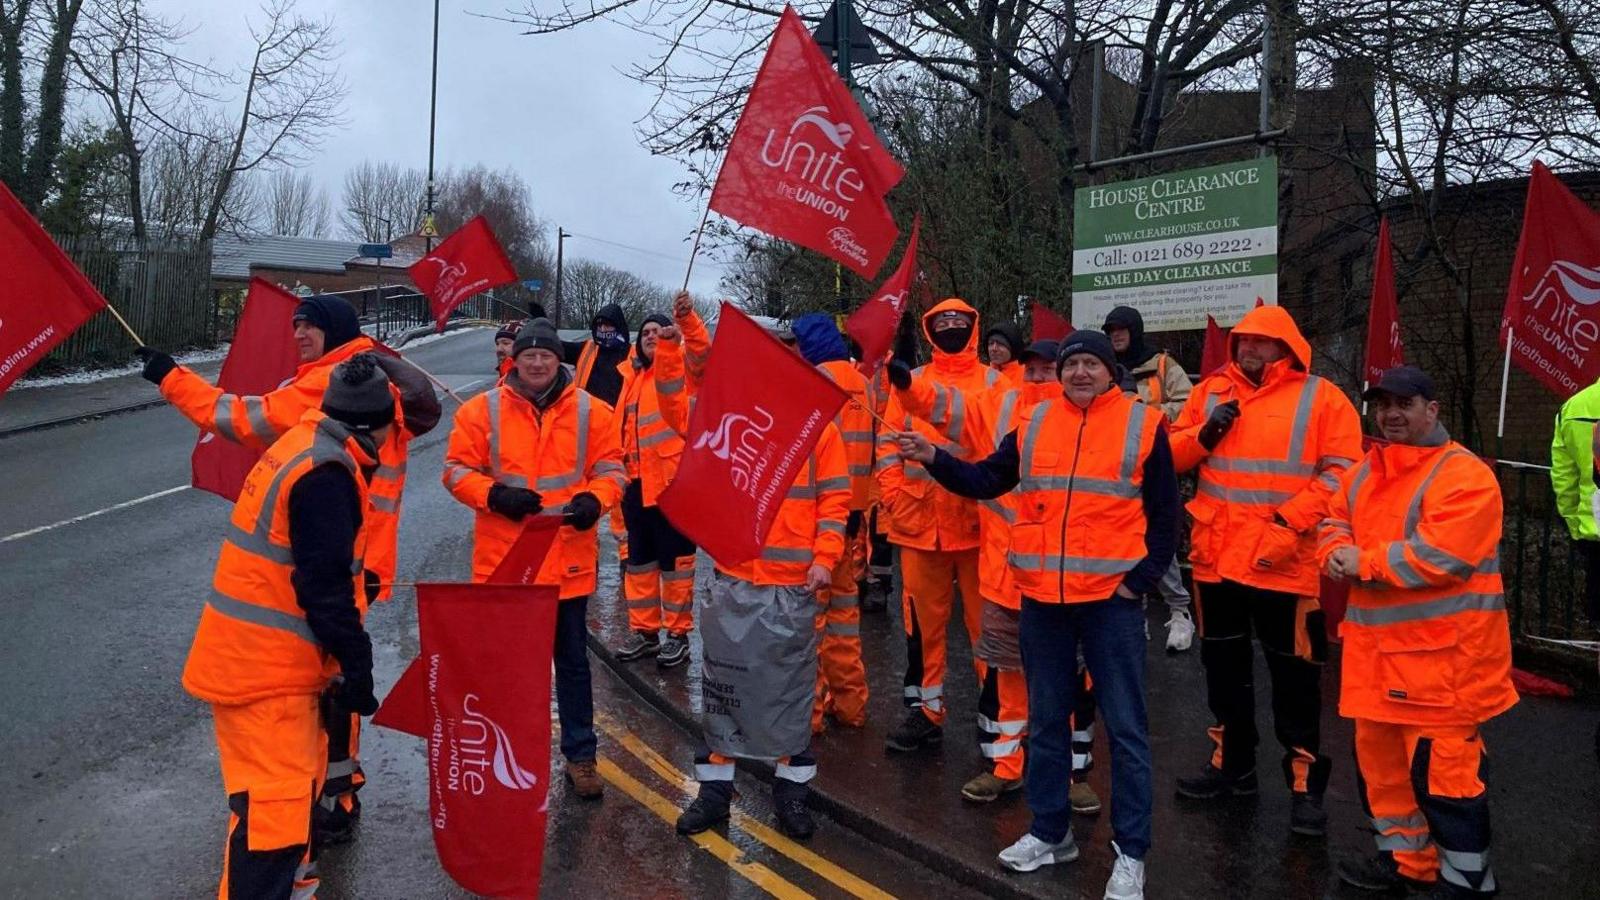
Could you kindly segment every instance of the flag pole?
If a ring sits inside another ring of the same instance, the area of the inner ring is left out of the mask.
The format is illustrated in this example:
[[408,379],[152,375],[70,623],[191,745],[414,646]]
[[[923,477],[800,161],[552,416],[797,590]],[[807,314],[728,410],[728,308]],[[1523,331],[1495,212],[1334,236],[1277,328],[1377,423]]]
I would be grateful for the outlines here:
[[1503,365],[1498,416],[1497,433],[1497,441],[1503,441],[1509,370],[1511,355],[1514,344],[1514,328],[1508,327],[1506,338],[1506,350]]
[[465,401],[443,382],[433,374],[408,358],[404,361],[409,365],[416,369],[427,378],[436,386],[442,390],[460,405],[464,405]]
[[109,302],[105,302],[105,307],[126,331],[138,346],[146,346],[141,337],[135,332],[124,318]]
[[706,222],[708,221],[710,209],[708,201],[696,232],[681,293],[687,293],[690,280]]

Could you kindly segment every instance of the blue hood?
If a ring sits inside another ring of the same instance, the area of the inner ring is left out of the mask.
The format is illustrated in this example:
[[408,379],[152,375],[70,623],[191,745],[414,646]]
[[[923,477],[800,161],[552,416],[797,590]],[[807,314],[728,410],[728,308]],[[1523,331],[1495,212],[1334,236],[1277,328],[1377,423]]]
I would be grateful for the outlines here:
[[806,314],[793,322],[792,328],[801,355],[814,366],[829,361],[849,361],[849,351],[844,339],[835,324],[832,316],[821,313]]

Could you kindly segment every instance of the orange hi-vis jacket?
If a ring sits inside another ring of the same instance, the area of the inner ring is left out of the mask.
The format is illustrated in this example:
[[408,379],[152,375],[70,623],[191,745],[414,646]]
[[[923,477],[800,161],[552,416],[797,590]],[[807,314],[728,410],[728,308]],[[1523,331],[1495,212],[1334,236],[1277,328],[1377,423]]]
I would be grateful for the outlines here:
[[867,380],[852,363],[840,360],[820,363],[816,368],[850,396],[850,400],[842,406],[834,421],[844,442],[851,492],[850,511],[863,511],[870,507],[876,436],[872,417],[868,409]]
[[[239,705],[273,697],[320,693],[339,670],[338,662],[322,649],[306,620],[292,583],[294,568],[288,527],[290,493],[299,479],[318,466],[334,462],[346,466],[355,480],[363,511],[368,509],[368,487],[361,468],[376,463],[343,425],[312,409],[266,451],[247,477],[233,510],[215,571],[211,594],[202,612],[182,677],[184,688],[195,697],[216,704]],[[371,530],[365,515],[354,548],[353,590],[357,608],[366,611],[361,559]]]
[[[831,421],[824,429],[806,465],[800,471],[778,511],[759,558],[733,566],[716,565],[718,570],[732,577],[760,585],[799,585],[805,582],[811,565],[833,570],[846,550],[846,529],[852,495],[845,443],[837,427]],[[661,393],[661,409],[667,424],[679,434],[686,436],[700,372],[686,370],[686,355],[680,343],[662,340],[657,343],[654,376],[658,381],[685,384],[685,389]]]
[[[887,365],[880,365],[867,382],[865,394],[869,407],[876,416],[880,418],[884,416],[892,389],[887,379]],[[882,496],[878,480],[875,475],[869,480],[868,491],[869,506],[877,504]],[[882,426],[875,417],[871,422],[871,428],[874,438],[874,451],[873,466],[876,470],[876,449],[882,434]]]
[[1146,557],[1146,522],[1142,494],[1144,467],[1165,420],[1160,413],[1113,388],[1098,396],[1085,410],[1059,396],[1037,404],[1018,430],[1019,483],[1016,492],[1017,518],[1012,528],[1010,560],[1017,589],[1025,596],[1041,602],[1075,603],[1111,598],[1127,573]]
[[[587,384],[595,366],[599,353],[599,348],[593,339],[584,341],[574,368],[575,382],[581,387]],[[618,363],[616,368],[626,381],[633,368],[637,350],[631,344],[628,353],[622,362]]]
[[1337,548],[1353,546],[1360,550],[1359,578],[1352,583],[1346,615],[1340,627],[1343,649],[1340,715],[1407,725],[1476,725],[1514,706],[1518,698],[1510,678],[1511,658],[1510,635],[1498,555],[1504,509],[1498,483],[1492,469],[1438,428],[1424,446],[1394,444],[1374,447],[1362,462],[1344,474],[1322,526],[1318,557],[1323,564]]
[[[626,483],[612,410],[605,403],[570,383],[550,407],[542,412],[509,383],[469,399],[457,413],[445,457],[442,481],[451,494],[475,511],[472,580],[484,582],[504,558],[525,525],[488,510],[489,491],[496,483],[534,490],[541,495],[543,514],[558,515],[575,494],[591,492],[606,510],[619,503]],[[561,600],[590,595],[595,591],[598,546],[596,529],[581,531],[563,524],[533,584],[558,587]]]
[[[1267,590],[1311,597],[1319,594],[1319,572],[1315,563],[1316,531],[1341,474],[1362,456],[1359,415],[1336,385],[1310,373],[1311,349],[1286,311],[1272,305],[1254,308],[1231,332],[1234,347],[1241,333],[1266,336],[1288,345],[1289,355],[1268,366],[1259,385],[1252,383],[1235,361],[1197,384],[1171,430],[1171,447],[1178,472],[1199,468],[1198,495],[1186,506],[1193,519],[1190,555],[1194,578],[1202,583],[1226,580]],[[1197,438],[1215,406],[1238,399],[1241,412],[1230,431],[1208,453]]]
[[[979,547],[979,521],[976,501],[959,497],[939,486],[920,463],[901,460],[896,440],[889,434],[879,435],[876,476],[888,522],[887,533],[891,543],[923,551],[961,551]],[[923,332],[932,343],[931,321],[938,313],[953,310],[975,317],[971,340],[960,353],[947,353],[934,346],[932,364],[914,370],[914,378],[926,375],[932,382],[953,391],[952,397],[974,396],[1002,381],[998,372],[980,362],[975,351],[982,330],[975,310],[958,298],[941,301],[922,316]],[[965,461],[980,458],[974,445],[946,439],[939,429],[906,413],[897,395],[890,397],[885,415],[886,421],[924,434],[938,447]],[[952,434],[962,434],[962,428],[950,428]]]
[[[675,475],[684,447],[682,436],[667,425],[661,414],[661,393],[683,392],[683,378],[664,380],[653,376],[651,370],[636,356],[632,356],[617,406],[625,468],[629,480],[640,480],[643,506],[655,506],[660,495]],[[703,369],[710,347],[710,336],[702,320],[693,312],[676,323],[682,333],[685,345],[682,354],[690,371],[697,373]]]
[[1019,361],[1013,360],[994,368],[998,371],[1007,387],[1020,387],[1024,382],[1025,367]]
[[[363,335],[344,343],[313,362],[302,364],[288,384],[261,396],[241,396],[225,392],[187,368],[177,367],[163,379],[160,388],[162,395],[201,430],[261,451],[297,424],[307,411],[319,409],[334,367],[361,352],[383,352],[372,338]],[[398,389],[390,387],[396,398],[396,422],[384,444],[379,449],[378,468],[371,478],[363,520],[369,523],[369,545],[365,565],[376,573],[384,585],[379,599],[387,599],[396,574],[398,530],[410,435],[405,429]]]
[[[978,459],[991,455],[1008,434],[1018,428],[1037,404],[1062,394],[1059,382],[1024,383],[1018,388],[1000,384],[969,399],[923,377],[915,378],[910,389],[896,393],[903,408],[916,419],[932,424],[952,443],[970,442]],[[1012,610],[1020,610],[1021,595],[1016,587],[1009,561],[1012,523],[1017,519],[1016,491],[995,499],[979,501],[980,531],[979,580],[982,597]]]

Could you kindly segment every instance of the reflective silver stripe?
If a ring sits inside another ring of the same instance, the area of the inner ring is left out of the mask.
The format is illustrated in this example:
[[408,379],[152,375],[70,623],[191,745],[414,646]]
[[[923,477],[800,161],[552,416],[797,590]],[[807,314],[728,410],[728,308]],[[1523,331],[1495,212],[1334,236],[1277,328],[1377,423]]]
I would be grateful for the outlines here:
[[[1138,466],[1142,439],[1143,426],[1146,416],[1150,414],[1149,408],[1141,403],[1133,403],[1130,409],[1126,429],[1122,465],[1119,480],[1131,487],[1135,472]],[[1116,496],[1136,496],[1137,490],[1133,493],[1119,494]]]
[[652,609],[660,607],[660,596],[652,596],[650,597],[631,599],[626,602],[627,609]]
[[798,783],[806,783],[813,779],[817,772],[816,764],[801,766],[794,766],[778,762],[774,767],[774,773],[776,778]]
[[922,705],[927,709],[937,712],[943,711],[943,702],[941,698],[923,699]]
[[[500,459],[501,428],[499,403],[502,389],[497,387],[483,394],[488,409],[489,453],[491,468],[491,476],[497,481],[501,481],[502,470]],[[521,486],[526,487],[526,480],[524,478]]]
[[550,492],[562,490],[579,484],[582,480],[581,475],[570,474],[543,476],[536,480],[536,490],[543,492]]
[[1262,490],[1243,488],[1231,488],[1218,485],[1209,479],[1203,469],[1199,481],[1198,492],[1231,503],[1277,506],[1285,502],[1293,496],[1291,492]]
[[901,456],[897,453],[889,453],[879,457],[876,462],[878,467],[887,467],[895,465],[900,465],[902,462]]
[[809,563],[814,559],[812,550],[808,548],[763,547],[760,558],[764,562],[784,562]]
[[986,732],[1007,736],[1014,736],[1021,735],[1026,727],[1026,720],[1010,720],[1002,721],[992,720],[979,713],[977,720],[980,729]]
[[834,533],[842,535],[845,533],[845,523],[832,520],[822,520],[817,522],[817,531],[823,533]]
[[608,460],[596,461],[591,470],[595,476],[604,476],[616,474],[625,474],[625,467],[619,462]]
[[577,413],[576,434],[576,449],[574,459],[574,469],[571,475],[573,485],[581,482],[588,462],[588,447],[590,436],[591,413],[592,405],[591,395],[583,391],[577,391],[576,396]]
[[688,580],[693,580],[695,573],[692,568],[687,570],[682,570],[664,571],[661,575],[661,579],[666,582],[672,582]]
[[1338,472],[1332,471],[1327,471],[1320,474],[1316,477],[1316,481],[1325,486],[1331,491],[1337,490],[1340,484],[1340,476]]
[[629,563],[626,567],[627,574],[646,574],[659,570],[659,562],[652,561],[643,563],[635,564]]
[[1301,460],[1315,400],[1322,380],[1319,376],[1308,375],[1302,387],[1291,429],[1291,436],[1287,456],[1288,461]]
[[1208,418],[1215,408],[1220,402],[1218,393],[1210,393],[1206,395],[1204,406],[1204,415]]
[[691,612],[693,608],[693,603],[692,598],[681,602],[672,602],[663,600],[661,605],[664,610],[671,612]]
[[929,421],[936,426],[942,425],[945,421],[950,402],[950,396],[951,390],[942,385],[934,385],[934,401]]
[[993,437],[994,446],[998,447],[1007,433],[1012,430],[1010,423],[1015,411],[1016,405],[1020,392],[1014,389],[1005,393],[1002,398],[1001,404],[996,422],[996,431]]
[[1320,528],[1327,529],[1337,530],[1348,534],[1353,534],[1353,528],[1347,521],[1328,518],[1326,518],[1320,521]]
[[1032,572],[1095,574],[1122,574],[1134,568],[1139,561],[1135,559],[1115,559],[1069,556],[1043,556],[1039,554],[1025,554],[1012,551],[1007,556],[1012,567]]
[[247,532],[230,523],[230,533],[223,541],[246,553],[283,565],[293,565],[292,548],[272,544],[268,538]]
[[1003,520],[1007,525],[1014,525],[1016,521],[1016,511],[997,501],[999,500],[979,500],[980,505]]
[[732,781],[735,774],[735,766],[731,764],[703,764],[697,763],[694,768],[696,780],[701,782],[712,781]]
[[1316,463],[1316,470],[1321,471],[1332,469],[1344,469],[1357,464],[1357,460],[1342,457],[1330,456],[1325,456],[1318,459]]
[[1489,612],[1504,611],[1507,607],[1502,593],[1461,593],[1419,602],[1379,607],[1350,606],[1346,614],[1346,621],[1365,626],[1381,626],[1433,618],[1464,612],[1483,611]]
[[498,482],[510,487],[516,487],[525,489],[529,488],[529,482],[526,476],[515,474],[501,474],[496,479]]
[[663,394],[674,395],[683,391],[685,386],[685,381],[682,377],[675,379],[664,379],[656,381],[656,387],[658,394]]
[[873,468],[870,464],[858,464],[852,463],[847,466],[847,470],[850,477],[859,478],[868,477],[872,476]]
[[369,494],[369,501],[372,508],[380,512],[398,514],[400,507],[400,500],[396,498],[391,498],[373,494]]
[[221,593],[213,588],[207,604],[218,614],[240,621],[287,632],[316,645],[317,640],[304,618],[282,611],[239,600]]
[[786,493],[785,498],[793,500],[807,500],[816,498],[816,490],[814,485],[806,484],[793,484]]
[[1414,569],[1404,555],[1404,543],[1399,541],[1389,543],[1385,554],[1386,562],[1397,580],[1405,587],[1415,588],[1428,586],[1428,581]]
[[[1489,855],[1487,851],[1481,852],[1453,851],[1440,846],[1440,877],[1449,882],[1473,892],[1492,893],[1497,889],[1493,875],[1489,870]],[[1467,873],[1479,875],[1481,883],[1475,888],[1467,877]]]
[[850,487],[850,482],[848,476],[837,476],[819,479],[816,483],[816,489],[820,492],[848,490]]
[[1212,456],[1207,459],[1206,465],[1214,471],[1254,474],[1275,474],[1295,476],[1312,475],[1316,470],[1316,466],[1296,460],[1287,461],[1267,458],[1230,456]]
[[1403,828],[1416,830],[1428,828],[1427,820],[1419,813],[1401,817],[1374,817],[1372,820],[1375,830],[1381,833]]
[[1073,753],[1071,765],[1072,769],[1076,771],[1082,771],[1088,768],[1092,763],[1093,758],[1091,753]]
[[945,435],[952,441],[957,442],[961,440],[965,414],[965,394],[952,388],[951,414],[949,424],[944,430]]
[[270,443],[276,440],[280,435],[268,420],[263,398],[258,396],[246,396],[241,399],[246,411],[247,421],[254,434],[263,442]]
[[677,436],[672,430],[668,429],[639,439],[638,444],[639,449],[646,448],[655,446],[666,442]]
[[992,759],[1006,757],[1021,750],[1021,741],[1017,739],[1003,741],[985,742],[980,744],[981,751],[984,756]]
[[1045,476],[1029,476],[1021,485],[1022,490],[1066,490],[1070,488],[1075,491],[1124,498],[1134,498],[1140,496],[1141,489],[1139,485],[1130,482],[1068,475],[1049,475]]
[[662,417],[659,411],[646,414],[638,418],[637,423],[639,427],[657,423],[662,421]]
[[845,441],[850,443],[869,442],[875,439],[873,432],[867,431],[842,431],[842,436]]
[[326,779],[330,779],[352,776],[356,771],[358,767],[356,759],[346,758],[348,759],[326,762]]
[[1371,464],[1369,460],[1363,460],[1359,465],[1350,481],[1346,491],[1347,506],[1352,512],[1355,508],[1357,493],[1371,471]]
[[1426,542],[1413,535],[1406,543],[1416,557],[1423,562],[1456,577],[1464,579],[1470,577],[1476,569],[1474,565]]
[[999,372],[994,369],[990,368],[985,370],[985,388],[992,387],[1000,378]]
[[385,465],[379,465],[374,471],[373,479],[379,479],[396,480],[404,477],[408,468],[403,460],[399,465],[395,466]]
[[1403,527],[1406,537],[1412,536],[1420,523],[1423,499],[1432,482],[1445,464],[1451,457],[1468,452],[1460,449],[1450,449],[1439,458],[1420,484],[1408,505]]
[[1049,408],[1049,404],[1040,403],[1030,414],[1019,450],[1021,465],[1024,469],[1022,481],[1025,490],[1033,469],[1032,461],[1039,433]]
[[1093,741],[1093,727],[1092,725],[1086,729],[1080,730],[1074,730],[1071,735],[1071,741],[1078,743],[1088,743]]
[[828,605],[830,609],[847,609],[856,608],[859,604],[859,593],[833,593],[830,597]]
[[232,420],[232,403],[237,399],[236,395],[229,393],[224,393],[215,401],[213,412],[213,429],[216,434],[236,443],[242,442],[243,436],[239,434]]
[[825,633],[845,637],[859,637],[860,631],[860,627],[858,622],[834,622],[830,621],[825,624]]
[[1428,831],[1417,834],[1395,833],[1384,833],[1376,836],[1376,846],[1381,851],[1421,851],[1427,849],[1432,842]]

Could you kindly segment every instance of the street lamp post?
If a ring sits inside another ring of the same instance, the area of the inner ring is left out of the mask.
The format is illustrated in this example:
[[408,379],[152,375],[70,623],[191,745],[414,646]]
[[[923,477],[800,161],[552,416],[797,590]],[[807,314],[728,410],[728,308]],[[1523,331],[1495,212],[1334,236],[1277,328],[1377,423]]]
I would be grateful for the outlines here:
[[426,187],[426,224],[425,231],[429,232],[426,238],[426,251],[431,253],[433,242],[435,203],[435,141],[437,94],[438,48],[440,5],[438,0],[434,0],[433,10],[432,59],[432,71],[430,89],[430,113],[427,180]]

